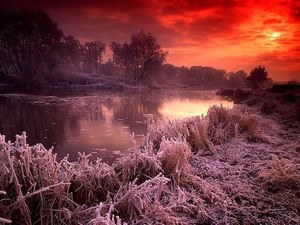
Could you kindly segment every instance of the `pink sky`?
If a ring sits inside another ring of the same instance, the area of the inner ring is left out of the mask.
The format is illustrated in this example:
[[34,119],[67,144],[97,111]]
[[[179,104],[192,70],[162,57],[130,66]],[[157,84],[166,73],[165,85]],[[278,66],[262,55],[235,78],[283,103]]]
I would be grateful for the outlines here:
[[[300,81],[300,0],[270,0],[266,1],[260,0],[214,0],[170,0],[166,1],[158,0],[93,0],[89,1],[81,0],[66,1],[18,0],[4,0],[0,7],[16,9],[28,6],[41,8],[48,13],[52,19],[57,22],[66,35],[72,35],[82,42],[99,40],[108,45],[113,41],[122,43],[130,41],[130,36],[143,30],[150,33],[157,38],[163,49],[170,51],[166,62],[179,66],[183,65],[188,67],[196,65],[209,66],[230,71],[244,70],[248,73],[254,68],[259,65],[265,66],[270,76],[276,81],[287,81],[293,78]],[[108,48],[105,59],[111,58],[111,54]]]

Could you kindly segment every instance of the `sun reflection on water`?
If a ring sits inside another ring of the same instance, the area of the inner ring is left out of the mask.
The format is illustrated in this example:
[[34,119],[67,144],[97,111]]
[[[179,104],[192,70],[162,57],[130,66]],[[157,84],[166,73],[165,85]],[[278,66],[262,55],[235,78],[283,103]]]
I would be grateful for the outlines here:
[[217,100],[198,100],[180,99],[176,99],[171,101],[163,103],[161,107],[157,109],[159,113],[164,116],[163,120],[165,121],[168,120],[181,119],[192,116],[205,115],[210,107],[215,104],[220,105],[221,103],[223,107],[225,107],[232,108],[234,103],[229,101],[223,100],[215,101]]

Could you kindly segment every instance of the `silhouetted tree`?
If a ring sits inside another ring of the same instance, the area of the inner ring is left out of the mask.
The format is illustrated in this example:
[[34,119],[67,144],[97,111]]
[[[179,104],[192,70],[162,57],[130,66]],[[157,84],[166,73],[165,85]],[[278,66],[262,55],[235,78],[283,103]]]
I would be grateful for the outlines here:
[[192,66],[187,72],[188,73],[181,78],[181,79],[183,83],[188,85],[195,86],[204,86],[208,88],[218,87],[223,86],[227,81],[225,76],[227,71],[218,69],[211,67],[196,66]]
[[271,78],[266,78],[266,80],[264,82],[260,83],[259,84],[259,88],[267,89],[273,87],[274,83],[273,79]]
[[8,70],[13,72],[18,77],[28,82],[34,78],[45,61],[46,62],[50,57],[52,62],[57,59],[55,56],[57,50],[63,46],[62,42],[61,42],[64,36],[62,30],[58,29],[58,24],[52,21],[48,14],[39,9],[33,9],[27,8],[19,11],[7,10],[0,10],[0,46],[1,50],[0,54],[2,70]]
[[231,88],[244,88],[245,86],[245,81],[247,77],[247,73],[245,71],[241,70],[237,71],[236,73],[232,72],[231,72],[227,74],[228,80],[228,86]]
[[145,76],[149,76],[158,72],[158,70],[162,64],[166,61],[166,57],[169,52],[161,50],[161,46],[157,43],[157,39],[149,33],[148,34],[142,31],[138,34],[133,34],[131,37],[131,41],[128,45],[126,42],[122,45],[116,42],[111,42],[110,48],[113,53],[113,62],[118,66],[124,69],[126,74],[132,76],[135,81],[140,82],[144,79]]
[[45,59],[44,71],[42,71],[42,73],[48,80],[56,76],[53,74],[62,74],[61,72],[65,71],[68,68],[76,68],[76,70],[80,70],[81,68],[81,63],[80,63],[82,58],[80,50],[80,41],[76,39],[72,36],[68,36],[62,38],[60,43],[57,45],[59,45],[52,53],[48,55]]
[[247,86],[254,89],[258,89],[259,87],[259,83],[262,83],[266,81],[268,74],[268,73],[265,68],[265,67],[259,65],[259,66],[255,68],[251,71],[249,76],[246,79],[246,86]]
[[9,65],[8,60],[8,55],[4,50],[0,48],[0,78],[2,77],[3,79],[3,77],[7,78],[9,74],[9,70],[8,65]]
[[161,68],[161,72],[160,77],[167,82],[169,81],[176,82],[179,80],[180,67],[176,67],[175,65],[171,64],[163,64]]
[[81,67],[82,58],[81,49],[81,45],[79,40],[72,36],[66,36],[63,41],[65,45],[64,52],[64,61],[67,63],[72,65],[73,66],[78,68]]
[[83,64],[84,70],[91,72],[96,72],[97,74],[99,73],[99,69],[98,67],[99,65],[102,61],[102,57],[105,52],[105,49],[106,45],[100,41],[98,40],[99,41],[90,42],[86,42],[82,47]]
[[99,65],[99,70],[100,68],[101,73],[107,76],[109,76],[113,75],[116,70],[118,70],[118,68],[116,68],[111,59],[108,59],[106,62]]
[[187,79],[187,78],[189,74],[189,68],[184,66],[182,66],[179,68],[178,77],[178,81],[183,84],[188,84]]
[[288,84],[297,84],[298,83],[296,79],[292,78],[292,79],[288,81]]

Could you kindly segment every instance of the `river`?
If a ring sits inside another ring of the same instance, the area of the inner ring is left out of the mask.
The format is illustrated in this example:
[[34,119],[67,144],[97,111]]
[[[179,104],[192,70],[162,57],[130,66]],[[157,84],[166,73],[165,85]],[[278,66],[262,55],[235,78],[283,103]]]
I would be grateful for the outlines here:
[[28,137],[27,142],[31,145],[38,143],[42,143],[47,150],[53,146],[58,159],[60,159],[68,154],[70,162],[78,159],[78,152],[84,152],[92,155],[91,159],[99,157],[110,164],[121,154],[126,150],[134,146],[130,138],[130,134],[134,134],[137,145],[142,144],[147,130],[144,115],[152,113],[155,123],[164,123],[169,120],[180,119],[190,116],[205,114],[210,106],[221,104],[226,107],[233,107],[233,102],[223,100],[219,97],[215,95],[216,91],[203,91],[192,89],[137,90],[114,91],[92,90],[52,90],[32,91],[0,91],[0,133],[5,135],[7,140],[15,141],[15,134],[20,134],[25,130]]

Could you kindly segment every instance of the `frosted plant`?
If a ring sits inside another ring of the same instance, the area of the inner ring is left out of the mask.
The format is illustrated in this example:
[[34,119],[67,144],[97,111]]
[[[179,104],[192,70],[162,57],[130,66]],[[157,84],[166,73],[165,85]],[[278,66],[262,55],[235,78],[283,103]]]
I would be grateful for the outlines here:
[[154,124],[153,114],[145,114],[143,115],[146,120],[146,124],[149,126]]
[[22,135],[16,135],[15,147],[18,148],[20,148],[22,146],[24,148],[26,148],[26,138],[27,138],[25,130],[24,132],[23,130]]
[[159,204],[159,202],[162,197],[164,190],[165,192],[166,185],[169,181],[169,179],[165,177],[161,174],[159,174],[152,178],[147,180],[138,186],[136,183],[137,179],[132,182],[127,183],[122,186],[114,198],[114,203],[115,201],[114,208],[118,211],[120,216],[124,218],[129,218],[130,221],[145,214],[145,213],[153,211],[153,204]]
[[131,135],[130,133],[130,139],[134,146],[136,146],[136,141],[134,131]]
[[167,140],[164,137],[160,145],[160,148],[157,154],[157,158],[161,163],[164,173],[167,177],[171,177],[174,182],[179,183],[180,183],[181,175],[183,173],[189,173],[190,169],[189,160],[191,156],[191,150],[187,142],[185,141]]

